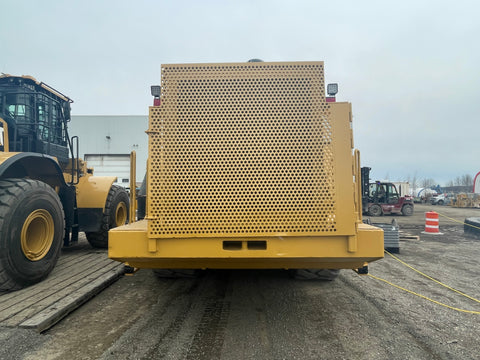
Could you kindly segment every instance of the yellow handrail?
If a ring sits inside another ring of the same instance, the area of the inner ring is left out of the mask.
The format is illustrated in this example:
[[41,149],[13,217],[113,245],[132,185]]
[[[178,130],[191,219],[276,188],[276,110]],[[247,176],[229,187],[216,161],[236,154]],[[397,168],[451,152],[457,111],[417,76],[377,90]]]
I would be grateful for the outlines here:
[[130,196],[129,219],[129,223],[132,223],[136,221],[136,210],[137,206],[136,201],[136,152],[132,151],[130,155]]
[[3,152],[9,152],[9,148],[8,125],[4,119],[0,118],[0,127],[3,128],[3,133],[1,138],[0,139],[0,143],[3,147]]

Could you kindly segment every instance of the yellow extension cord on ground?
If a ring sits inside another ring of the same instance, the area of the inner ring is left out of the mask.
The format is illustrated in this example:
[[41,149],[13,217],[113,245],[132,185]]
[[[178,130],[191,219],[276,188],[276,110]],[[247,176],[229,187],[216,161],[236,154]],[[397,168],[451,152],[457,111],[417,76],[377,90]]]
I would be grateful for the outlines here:
[[[475,314],[480,314],[480,311],[474,311],[461,309],[453,307],[443,303],[437,301],[415,292],[402,287],[382,278],[369,274],[367,275],[372,278],[386,283],[394,287],[422,298],[444,307],[457,311],[466,313]],[[446,288],[459,294],[465,297],[478,303],[480,303],[480,300],[479,300],[461,292],[433,278],[414,268],[397,257],[385,250],[385,252],[393,258],[414,271],[427,278]],[[465,224],[462,222],[442,214],[438,214],[444,217],[453,221]],[[466,224],[466,225],[479,229],[480,228],[470,224]]]
[[441,216],[444,217],[452,221],[463,224],[464,225],[466,225],[470,227],[475,228],[480,230],[480,227],[478,227],[474,225],[468,224],[462,221],[457,220],[440,213],[436,212]]

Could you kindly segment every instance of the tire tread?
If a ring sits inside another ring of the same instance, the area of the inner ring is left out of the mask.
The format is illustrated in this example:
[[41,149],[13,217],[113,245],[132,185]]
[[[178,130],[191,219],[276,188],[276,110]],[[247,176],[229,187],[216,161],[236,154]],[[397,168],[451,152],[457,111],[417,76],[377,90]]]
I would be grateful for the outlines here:
[[[54,190],[47,184],[41,181],[28,179],[2,179],[0,182],[0,234],[5,223],[11,220],[6,218],[9,213],[10,208],[14,207],[14,206],[23,192],[31,190],[45,189],[48,192],[54,192]],[[8,241],[0,241],[0,290],[5,290],[9,291],[18,290],[29,284],[25,283],[20,283],[11,276],[5,267],[4,260],[7,260],[7,251]],[[62,217],[64,222],[63,208],[58,196],[56,196],[57,205],[62,212]],[[56,262],[60,253],[59,248],[56,255],[52,260],[53,263],[52,270]],[[47,277],[51,270],[41,276],[36,282],[40,281]],[[64,224],[63,222],[62,229],[64,232]]]
[[[115,209],[112,208],[113,202],[118,195],[123,192],[127,193],[124,188],[120,186],[116,185],[112,185],[107,196],[105,207],[105,211],[102,215],[101,229],[97,232],[87,232],[86,235],[88,241],[92,247],[99,248],[108,248],[108,232],[110,229],[111,218],[112,213]],[[129,205],[127,200],[127,211]],[[128,201],[128,194],[127,199]],[[128,222],[128,215],[127,220]]]

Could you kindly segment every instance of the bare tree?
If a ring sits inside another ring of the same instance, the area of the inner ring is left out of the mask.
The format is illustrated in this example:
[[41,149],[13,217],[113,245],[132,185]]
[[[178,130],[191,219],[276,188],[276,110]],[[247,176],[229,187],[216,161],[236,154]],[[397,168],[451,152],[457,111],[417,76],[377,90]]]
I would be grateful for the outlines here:
[[473,186],[473,177],[471,175],[467,174],[466,174],[461,177],[461,185],[464,186]]
[[414,176],[409,175],[407,178],[407,182],[409,183],[412,195],[416,196],[416,194],[415,192],[418,186],[418,181],[416,172],[412,175]]
[[447,184],[447,186],[473,186],[473,178],[471,175],[467,174],[464,174],[466,175],[458,176],[453,180],[449,181]]
[[421,180],[421,183],[422,187],[427,188],[429,188],[436,185],[436,183],[434,179],[430,178],[425,178]]

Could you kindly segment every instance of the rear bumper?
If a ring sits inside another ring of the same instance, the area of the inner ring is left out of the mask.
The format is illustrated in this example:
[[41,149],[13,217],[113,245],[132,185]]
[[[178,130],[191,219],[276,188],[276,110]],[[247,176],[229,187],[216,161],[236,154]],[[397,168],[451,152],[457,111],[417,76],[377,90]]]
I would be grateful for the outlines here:
[[143,220],[138,222],[112,229],[109,233],[109,257],[137,268],[192,268],[240,269],[295,268],[336,268],[354,269],[362,267],[366,263],[383,258],[384,249],[383,238],[383,230],[366,224],[359,224],[357,236],[301,236],[297,237],[285,236],[244,238],[240,239],[202,238],[149,239],[147,233],[147,221]]

